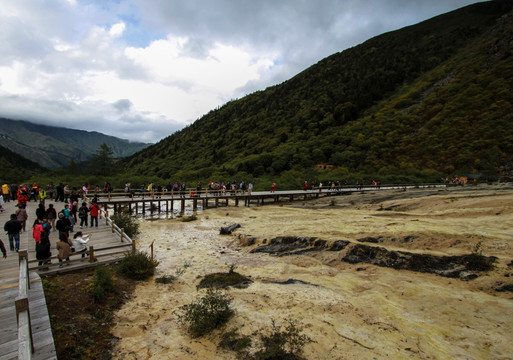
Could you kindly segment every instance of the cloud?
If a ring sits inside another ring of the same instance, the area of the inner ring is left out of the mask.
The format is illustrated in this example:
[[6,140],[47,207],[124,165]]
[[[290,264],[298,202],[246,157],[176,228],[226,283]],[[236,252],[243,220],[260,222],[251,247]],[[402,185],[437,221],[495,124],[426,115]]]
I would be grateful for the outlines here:
[[284,81],[329,55],[360,43],[373,36],[408,25],[473,2],[464,0],[442,0],[420,1],[396,0],[384,1],[330,0],[314,1],[304,0],[260,1],[202,0],[175,1],[161,0],[129,0],[117,1],[57,0],[49,2],[19,0],[3,2],[0,12],[0,42],[2,49],[0,60],[0,116],[100,132],[137,141],[158,141],[195,120],[212,109],[230,100]]
[[113,104],[113,107],[119,111],[117,112],[123,113],[129,111],[132,106],[132,103],[127,99],[120,99]]

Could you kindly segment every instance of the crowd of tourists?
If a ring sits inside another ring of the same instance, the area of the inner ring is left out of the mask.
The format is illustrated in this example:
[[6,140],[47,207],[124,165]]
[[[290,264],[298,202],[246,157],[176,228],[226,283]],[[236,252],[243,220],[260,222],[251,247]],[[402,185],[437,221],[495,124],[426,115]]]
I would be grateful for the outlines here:
[[[61,183],[54,188],[52,183],[45,188],[40,187],[35,184],[30,185],[22,184],[2,184],[2,194],[0,198],[2,203],[13,201],[17,202],[15,211],[4,225],[8,238],[9,250],[18,252],[20,248],[20,234],[27,231],[28,210],[28,204],[32,201],[36,202],[35,219],[32,225],[32,236],[35,243],[36,257],[39,261],[39,266],[49,263],[52,256],[50,238],[52,231],[59,235],[55,245],[58,255],[59,262],[68,261],[71,254],[75,252],[81,253],[84,258],[87,250],[86,244],[91,240],[91,235],[86,236],[80,231],[75,231],[77,225],[80,229],[90,227],[98,227],[98,219],[100,211],[96,196],[89,202],[86,196],[90,188],[86,185],[79,191],[75,188],[70,190],[69,185]],[[8,253],[3,242],[0,238],[0,248],[5,259]],[[54,202],[63,202],[62,208],[58,211],[50,200]]]

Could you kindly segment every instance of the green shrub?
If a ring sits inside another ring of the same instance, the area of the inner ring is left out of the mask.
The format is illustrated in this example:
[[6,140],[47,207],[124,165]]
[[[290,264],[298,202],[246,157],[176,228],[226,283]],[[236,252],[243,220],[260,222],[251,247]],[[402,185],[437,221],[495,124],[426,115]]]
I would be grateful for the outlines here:
[[305,345],[314,341],[307,336],[301,333],[301,329],[297,327],[297,322],[289,320],[283,331],[281,326],[277,326],[272,319],[272,329],[270,335],[260,335],[260,339],[264,348],[255,354],[256,360],[299,359],[303,359],[299,356],[302,352],[304,345]]
[[139,234],[139,225],[134,218],[130,216],[130,214],[124,212],[120,212],[115,214],[110,217],[113,222],[120,228],[123,229],[126,234],[131,238]]
[[92,282],[91,282],[90,286],[95,302],[99,302],[105,299],[107,293],[111,293],[115,291],[115,285],[114,287],[113,276],[112,271],[108,268],[104,266],[98,266],[95,270]]
[[152,276],[158,263],[152,260],[150,256],[146,253],[142,252],[136,252],[135,254],[129,253],[123,258],[118,267],[118,272],[130,278],[137,280],[144,280]]
[[195,338],[203,336],[220,327],[226,323],[234,314],[234,310],[230,308],[231,298],[218,290],[211,289],[207,289],[206,295],[202,297],[198,297],[195,302],[181,306],[177,315],[179,324],[184,327],[191,337]]

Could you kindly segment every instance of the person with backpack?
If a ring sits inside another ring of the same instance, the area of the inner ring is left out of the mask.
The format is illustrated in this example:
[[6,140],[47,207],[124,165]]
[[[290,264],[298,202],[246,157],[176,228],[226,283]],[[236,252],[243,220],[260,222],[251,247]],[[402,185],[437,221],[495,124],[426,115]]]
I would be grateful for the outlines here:
[[80,219],[80,228],[84,228],[83,227],[84,224],[87,228],[88,226],[88,215],[89,209],[87,206],[86,202],[82,202],[81,206],[78,210],[78,216]]
[[35,212],[37,219],[42,220],[45,215],[46,215],[46,211],[45,207],[43,203],[40,203],[38,207]]
[[90,227],[93,227],[94,224],[97,228],[98,226],[98,217],[100,208],[98,204],[95,202],[94,201],[90,207],[89,206],[91,220],[90,223]]
[[28,218],[28,215],[26,209],[26,204],[21,204],[23,205],[19,205],[18,208],[15,212],[16,218],[22,225],[23,232],[24,231],[26,231],[26,222]]
[[68,238],[69,236],[69,232],[71,228],[71,224],[70,220],[66,217],[63,211],[60,211],[58,215],[59,219],[56,223],[56,228],[59,233],[65,233]]
[[53,205],[54,204],[49,204],[49,206],[46,212],[46,216],[48,220],[51,224],[51,226],[54,231],[56,230],[55,223],[57,217],[57,213]]

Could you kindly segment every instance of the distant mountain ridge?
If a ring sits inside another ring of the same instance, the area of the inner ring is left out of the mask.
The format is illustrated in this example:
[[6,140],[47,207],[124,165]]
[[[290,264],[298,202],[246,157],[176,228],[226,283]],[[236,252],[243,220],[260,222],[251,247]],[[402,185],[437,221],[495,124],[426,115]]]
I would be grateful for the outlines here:
[[0,146],[0,167],[1,171],[0,174],[1,184],[7,183],[11,184],[17,182],[21,179],[29,178],[31,176],[47,170],[47,169],[41,166],[37,163],[29,160],[17,154],[2,146]]
[[147,147],[149,144],[134,142],[110,136],[94,131],[93,132],[36,124],[26,121],[0,118],[0,145],[22,156],[27,159],[35,162],[46,168],[51,169],[67,166],[71,160],[77,163],[86,161],[97,151],[101,144],[105,143],[112,149],[114,157],[121,158],[129,156]]
[[457,173],[498,173],[513,171],[513,42],[511,36],[513,29],[512,0],[496,0],[473,4],[408,27],[377,36],[359,45],[328,57],[283,83],[230,102],[210,112],[189,126],[122,161],[126,173],[187,180],[267,178],[279,177],[299,181],[319,175],[312,171],[316,163],[332,164],[337,168],[330,173],[331,178],[349,178],[356,176],[397,176],[393,179],[401,182],[400,174],[410,174],[437,179]]

